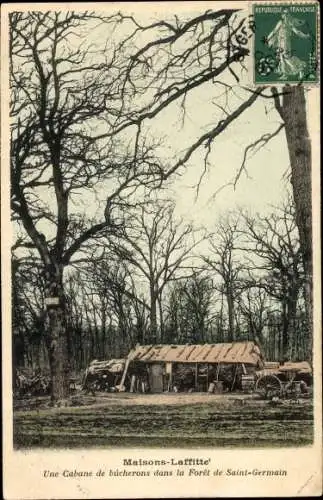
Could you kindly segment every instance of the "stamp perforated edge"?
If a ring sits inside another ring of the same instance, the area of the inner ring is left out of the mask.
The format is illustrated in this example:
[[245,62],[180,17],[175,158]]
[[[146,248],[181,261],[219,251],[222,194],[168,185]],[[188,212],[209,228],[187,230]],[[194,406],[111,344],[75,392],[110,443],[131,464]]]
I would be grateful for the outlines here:
[[291,1],[281,0],[273,1],[257,0],[249,2],[248,7],[248,16],[254,16],[254,6],[269,6],[292,5],[301,6],[316,5],[316,45],[317,67],[317,80],[312,82],[306,81],[303,82],[298,80],[294,81],[283,81],[275,80],[268,82],[257,82],[255,76],[254,48],[255,38],[255,34],[251,39],[251,61],[252,85],[256,87],[266,86],[270,86],[274,85],[278,87],[282,87],[286,85],[302,85],[308,88],[320,88],[320,56],[321,52],[320,45],[321,40],[320,33],[320,3],[318,0],[300,1]]

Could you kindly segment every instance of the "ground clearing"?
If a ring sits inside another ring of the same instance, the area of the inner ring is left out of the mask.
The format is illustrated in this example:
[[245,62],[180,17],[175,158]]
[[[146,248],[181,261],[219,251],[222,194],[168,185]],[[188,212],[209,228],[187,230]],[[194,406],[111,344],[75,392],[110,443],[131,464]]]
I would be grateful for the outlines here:
[[254,399],[250,396],[234,394],[225,395],[191,394],[180,394],[143,395],[133,394],[106,394],[95,396],[74,395],[73,406],[65,408],[49,408],[47,398],[17,402],[14,414],[14,444],[16,448],[37,447],[87,447],[189,447],[193,448],[218,447],[278,447],[303,446],[311,444],[313,437],[313,408],[310,400],[288,401],[275,405],[271,402]]

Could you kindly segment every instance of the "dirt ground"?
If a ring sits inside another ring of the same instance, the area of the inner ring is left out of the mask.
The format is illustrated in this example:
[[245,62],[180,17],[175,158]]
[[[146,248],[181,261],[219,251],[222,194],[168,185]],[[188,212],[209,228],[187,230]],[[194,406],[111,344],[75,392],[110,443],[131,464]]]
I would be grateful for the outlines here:
[[94,396],[77,393],[71,398],[71,407],[49,407],[49,398],[37,398],[15,401],[14,410],[14,448],[55,448],[164,447],[198,448],[205,447],[272,447],[305,446],[311,444],[313,437],[313,408],[311,400],[273,402],[257,399],[254,395],[236,394],[231,393],[219,395],[202,393],[158,394],[135,394],[123,393],[119,394],[103,393]]
[[234,401],[249,401],[253,399],[250,395],[238,394],[231,395],[225,394],[192,393],[173,393],[151,394],[108,394],[98,398],[102,403],[106,402],[108,404],[135,405],[180,405],[215,402]]
[[[214,402],[219,404],[227,402],[239,401],[244,402],[250,402],[256,399],[253,395],[239,394],[230,393],[230,395],[226,394],[190,393],[168,393],[154,394],[122,393],[96,393],[95,396],[79,392],[71,397],[72,406],[91,407],[100,407],[116,405],[127,406],[148,405],[146,406],[157,405],[176,405],[180,405],[209,403]],[[45,397],[23,399],[14,401],[14,409],[17,411],[21,410],[49,408],[49,398]]]

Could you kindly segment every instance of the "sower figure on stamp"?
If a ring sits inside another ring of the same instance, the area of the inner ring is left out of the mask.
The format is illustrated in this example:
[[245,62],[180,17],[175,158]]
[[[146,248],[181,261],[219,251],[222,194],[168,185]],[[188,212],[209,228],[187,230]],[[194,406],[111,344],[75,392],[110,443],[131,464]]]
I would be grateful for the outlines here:
[[294,34],[301,38],[309,38],[310,34],[303,32],[297,27],[304,24],[304,21],[291,16],[286,8],[282,14],[281,20],[276,25],[266,39],[267,45],[277,50],[277,53],[279,60],[277,71],[281,74],[280,79],[285,79],[289,76],[298,74],[301,79],[303,77],[306,63],[296,56],[292,54],[291,44],[292,34]]

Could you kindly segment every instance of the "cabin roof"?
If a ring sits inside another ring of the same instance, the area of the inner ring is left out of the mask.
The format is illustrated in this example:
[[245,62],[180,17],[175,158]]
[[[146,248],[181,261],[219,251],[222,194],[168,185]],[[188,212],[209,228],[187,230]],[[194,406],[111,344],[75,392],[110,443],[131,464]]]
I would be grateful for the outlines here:
[[157,362],[197,363],[222,363],[235,364],[240,363],[253,365],[257,366],[263,359],[261,351],[257,344],[251,341],[244,342],[222,343],[198,345],[137,345],[129,354],[129,358],[134,360],[148,363]]

